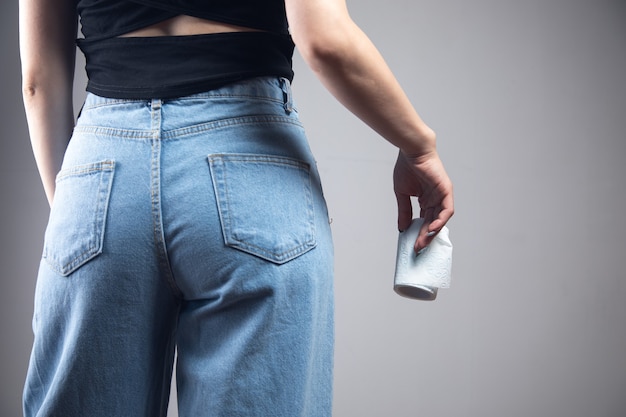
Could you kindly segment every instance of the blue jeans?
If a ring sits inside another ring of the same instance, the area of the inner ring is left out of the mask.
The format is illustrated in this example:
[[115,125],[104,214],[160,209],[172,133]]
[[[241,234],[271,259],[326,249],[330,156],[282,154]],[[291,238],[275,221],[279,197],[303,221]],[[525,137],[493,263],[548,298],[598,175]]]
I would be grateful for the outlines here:
[[224,416],[331,416],[333,327],[332,245],[327,211],[314,161],[293,103],[288,80],[264,77],[235,83],[210,92],[169,100],[120,100],[88,95],[69,145],[58,180],[37,283],[33,324],[35,337],[24,395],[25,416],[90,417],[165,417],[175,353],[180,417]]

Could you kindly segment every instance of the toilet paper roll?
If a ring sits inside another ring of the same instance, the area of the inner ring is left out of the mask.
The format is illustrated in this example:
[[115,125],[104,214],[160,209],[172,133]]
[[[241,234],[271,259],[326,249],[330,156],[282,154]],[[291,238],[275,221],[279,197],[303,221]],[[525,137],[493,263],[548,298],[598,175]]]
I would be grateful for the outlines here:
[[444,226],[427,247],[417,254],[413,248],[424,219],[419,218],[413,220],[409,228],[399,234],[394,282],[394,291],[400,295],[408,298],[422,300],[435,300],[439,288],[449,288],[451,279],[452,249],[452,244],[449,238],[449,230]]

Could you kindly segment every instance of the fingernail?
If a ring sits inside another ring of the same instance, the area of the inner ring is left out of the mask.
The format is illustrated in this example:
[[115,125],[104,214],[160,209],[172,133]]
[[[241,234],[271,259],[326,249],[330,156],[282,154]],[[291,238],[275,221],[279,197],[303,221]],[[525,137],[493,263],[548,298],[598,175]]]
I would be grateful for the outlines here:
[[426,236],[429,237],[435,236],[438,233],[435,231],[430,231],[432,232],[428,232]]

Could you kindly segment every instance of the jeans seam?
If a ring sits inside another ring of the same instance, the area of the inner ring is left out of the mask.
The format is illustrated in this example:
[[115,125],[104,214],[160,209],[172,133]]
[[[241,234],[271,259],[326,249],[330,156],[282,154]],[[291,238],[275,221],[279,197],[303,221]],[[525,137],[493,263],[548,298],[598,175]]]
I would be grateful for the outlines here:
[[153,225],[153,234],[160,266],[160,270],[165,274],[165,280],[174,294],[178,298],[182,298],[182,293],[174,279],[170,263],[168,257],[164,234],[162,214],[160,186],[160,181],[161,169],[160,165],[161,153],[161,124],[162,120],[161,116],[162,108],[160,100],[152,100],[151,123],[152,132],[151,179],[151,185],[150,189]]
[[114,128],[95,126],[78,125],[74,128],[74,132],[79,133],[83,133],[106,136],[111,136],[129,139],[141,139],[148,140],[154,137],[153,131],[149,130],[138,130]]
[[302,128],[302,124],[298,121],[285,116],[265,115],[259,115],[255,116],[244,116],[233,118],[218,120],[204,123],[193,126],[170,130],[163,133],[162,139],[174,139],[185,136],[231,127],[249,125],[258,125],[287,124]]

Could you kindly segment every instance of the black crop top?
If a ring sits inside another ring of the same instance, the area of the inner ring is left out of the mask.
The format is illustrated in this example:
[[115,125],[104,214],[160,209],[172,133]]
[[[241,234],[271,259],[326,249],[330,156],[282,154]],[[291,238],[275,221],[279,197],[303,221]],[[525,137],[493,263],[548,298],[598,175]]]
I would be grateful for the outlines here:
[[[285,11],[284,0],[78,0],[77,6],[83,37],[76,42],[85,55],[88,80],[87,90],[98,95],[115,98],[168,98],[198,93],[238,80],[255,76],[272,75],[293,79],[292,58],[294,45],[289,34]],[[178,15],[187,15],[252,28],[260,31],[181,36],[137,37],[118,37],[123,34],[169,19]]]

